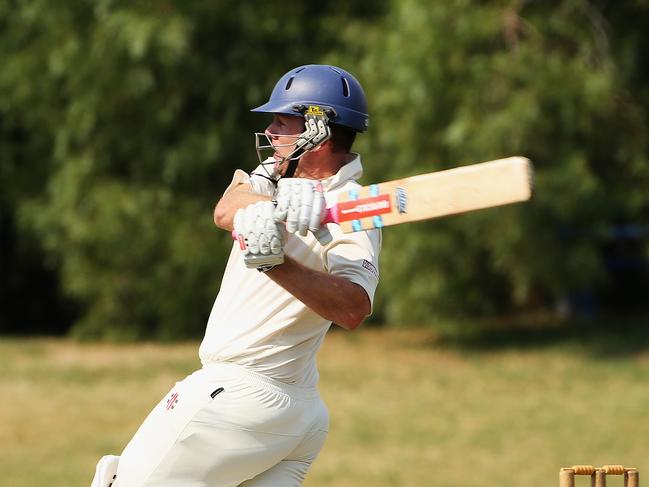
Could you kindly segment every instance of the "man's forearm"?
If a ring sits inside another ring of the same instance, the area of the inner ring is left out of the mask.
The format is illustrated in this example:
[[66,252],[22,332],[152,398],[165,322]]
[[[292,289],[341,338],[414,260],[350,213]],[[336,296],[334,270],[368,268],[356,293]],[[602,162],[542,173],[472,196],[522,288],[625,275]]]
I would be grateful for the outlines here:
[[362,287],[344,278],[308,268],[289,257],[285,257],[285,264],[279,265],[267,272],[268,276],[319,315],[347,329],[354,329],[361,324],[364,318],[370,314],[371,308],[369,297]]

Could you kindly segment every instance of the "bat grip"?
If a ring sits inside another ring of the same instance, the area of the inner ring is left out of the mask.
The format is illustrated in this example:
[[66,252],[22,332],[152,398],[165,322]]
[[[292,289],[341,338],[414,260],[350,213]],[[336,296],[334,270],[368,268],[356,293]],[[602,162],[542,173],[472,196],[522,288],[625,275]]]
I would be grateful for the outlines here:
[[[328,230],[324,225],[328,223],[337,223],[338,208],[336,204],[334,206],[326,208],[324,217],[322,221],[322,227],[317,231],[314,234],[317,240],[323,245],[325,245],[331,241],[331,236]],[[235,230],[232,230],[231,235],[233,240],[238,240],[238,235]]]
[[338,221],[338,205],[336,204],[331,207],[327,207],[325,210],[325,214],[323,219],[322,222],[323,225],[329,223],[337,223]]

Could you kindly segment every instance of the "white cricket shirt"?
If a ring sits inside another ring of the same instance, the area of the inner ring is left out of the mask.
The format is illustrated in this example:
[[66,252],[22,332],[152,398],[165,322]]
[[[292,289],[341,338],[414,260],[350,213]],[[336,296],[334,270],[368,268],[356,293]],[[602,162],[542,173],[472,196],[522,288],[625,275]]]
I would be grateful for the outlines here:
[[[263,273],[245,267],[239,245],[233,244],[222,282],[208,321],[205,336],[199,350],[200,359],[205,364],[216,362],[235,363],[283,382],[308,387],[315,386],[318,380],[316,354],[331,323],[317,314]],[[322,247],[310,232],[305,237],[289,234],[284,247],[284,254],[311,268],[345,278],[363,287],[372,303],[378,282],[379,255],[381,244],[381,230],[343,234],[337,224],[327,224],[334,240]],[[362,175],[360,156],[356,155],[355,159],[341,168],[337,174],[322,181],[326,199],[331,202],[334,193],[361,186],[354,181]],[[274,195],[275,187],[271,182],[253,172],[250,176],[238,169],[225,193],[241,183],[249,183],[256,192],[266,195]]]

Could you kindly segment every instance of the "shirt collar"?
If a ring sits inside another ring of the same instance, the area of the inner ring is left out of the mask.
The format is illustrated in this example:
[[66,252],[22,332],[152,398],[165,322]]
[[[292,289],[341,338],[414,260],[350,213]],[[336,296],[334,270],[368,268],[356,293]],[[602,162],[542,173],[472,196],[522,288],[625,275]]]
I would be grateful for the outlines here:
[[347,181],[359,179],[362,175],[363,171],[360,154],[352,153],[355,157],[351,161],[340,168],[338,172],[334,175],[324,179],[321,182],[325,191],[332,191],[345,184]]

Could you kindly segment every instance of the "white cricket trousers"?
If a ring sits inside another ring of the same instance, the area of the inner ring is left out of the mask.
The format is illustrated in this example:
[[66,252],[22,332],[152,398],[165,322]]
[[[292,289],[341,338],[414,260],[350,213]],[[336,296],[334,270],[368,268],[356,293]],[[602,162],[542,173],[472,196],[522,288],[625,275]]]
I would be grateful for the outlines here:
[[329,419],[327,410],[315,388],[302,388],[285,384],[236,365],[219,363],[206,365],[180,382],[167,395],[151,412],[121,455],[114,487],[292,487],[301,485],[309,468],[323,445],[328,431]]

